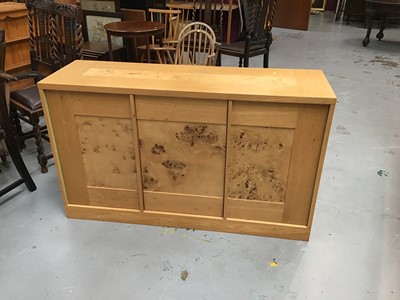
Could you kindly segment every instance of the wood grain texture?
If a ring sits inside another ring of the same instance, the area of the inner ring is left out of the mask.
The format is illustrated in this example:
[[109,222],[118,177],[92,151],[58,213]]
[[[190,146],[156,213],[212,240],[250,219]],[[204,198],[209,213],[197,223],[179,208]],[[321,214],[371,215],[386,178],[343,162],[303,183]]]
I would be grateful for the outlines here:
[[284,207],[283,203],[270,202],[260,201],[250,201],[235,199],[230,199],[228,198],[226,206],[226,214],[227,218],[231,218],[247,220],[252,221],[260,221],[281,223],[283,217]]
[[87,187],[89,200],[90,205],[97,206],[134,209],[135,210],[139,210],[139,205],[138,192],[135,190],[96,187],[89,186]]
[[316,204],[317,198],[320,182],[321,175],[322,173],[325,156],[328,144],[328,140],[333,118],[335,107],[335,105],[330,105],[323,137],[323,140],[321,148],[321,153],[319,159],[317,173],[315,177],[315,183],[313,192],[311,205],[308,219],[307,226],[311,228],[314,215],[314,212]]
[[52,128],[54,135],[53,141],[57,146],[57,150],[59,165],[62,175],[64,183],[66,195],[66,204],[89,204],[89,200],[86,185],[86,176],[83,162],[81,158],[81,150],[79,137],[75,125],[74,113],[71,111],[71,107],[66,99],[70,98],[70,94],[56,91],[47,91],[45,95],[47,102],[48,111],[50,111],[51,123],[46,125],[53,127]]
[[140,144],[140,149],[142,164],[143,187],[144,191],[150,191],[223,197],[224,172],[225,166],[225,150],[226,128],[222,125],[156,121],[138,120]]
[[287,182],[294,130],[292,129],[285,129],[265,127],[243,126],[232,126],[231,153],[231,159],[228,167],[229,179],[228,197],[230,198],[279,202],[284,202],[287,186]]
[[[53,97],[51,92],[47,93],[39,89],[39,92],[43,107],[44,115],[46,123],[48,127],[48,132],[51,143],[50,143],[56,168],[57,175],[64,207],[66,210],[68,203],[68,198],[66,190],[65,179],[64,179],[58,148],[59,150],[58,143],[58,139],[56,140],[54,131],[55,127],[52,116],[55,114],[62,112],[59,110],[61,107],[60,103],[56,99],[53,94]],[[48,103],[47,95],[50,96],[51,101],[53,105],[52,106],[52,112],[50,115],[49,101]],[[55,120],[60,119],[56,117]]]
[[202,100],[190,98],[185,98],[159,97],[139,96],[134,97],[136,98],[137,112],[137,118],[140,120],[156,120],[165,121],[188,122],[199,122],[211,124],[226,124],[226,113],[227,105],[225,102],[212,100]]
[[189,194],[163,193],[146,191],[144,192],[145,204],[145,210],[177,213],[192,214],[206,216],[222,217],[223,201],[222,197],[208,197]]
[[236,125],[253,126],[263,126],[281,128],[295,128],[297,121],[298,105],[294,104],[263,103],[235,101],[232,113],[232,124]]
[[95,187],[106,187],[137,190],[137,183],[136,158],[135,154],[132,130],[132,123],[131,119],[114,118],[99,116],[100,117],[75,115],[75,120],[80,142],[81,152],[86,177],[87,185]]
[[246,220],[242,220],[231,218],[224,220],[221,218],[215,218],[208,216],[198,216],[174,213],[146,212],[143,213],[125,209],[106,208],[77,205],[68,205],[66,208],[67,217],[71,218],[130,223],[185,228],[195,228],[201,230],[206,230],[235,233],[274,237],[299,240],[309,240],[310,230],[305,226],[294,225],[268,222],[258,222],[254,221],[250,223]]
[[307,225],[312,200],[314,188],[325,130],[329,107],[321,105],[300,105],[299,110],[298,123],[293,142],[293,154],[291,159],[288,182],[288,187],[286,195],[284,215],[283,222],[292,224]]
[[106,93],[121,94],[150,95],[154,96],[199,98],[208,101],[208,99],[254,101],[281,103],[335,104],[336,97],[321,70],[301,70],[279,69],[214,67],[171,65],[107,62],[95,62],[80,60],[76,60],[61,70],[48,76],[39,83],[39,88],[50,89],[98,92],[100,90]]

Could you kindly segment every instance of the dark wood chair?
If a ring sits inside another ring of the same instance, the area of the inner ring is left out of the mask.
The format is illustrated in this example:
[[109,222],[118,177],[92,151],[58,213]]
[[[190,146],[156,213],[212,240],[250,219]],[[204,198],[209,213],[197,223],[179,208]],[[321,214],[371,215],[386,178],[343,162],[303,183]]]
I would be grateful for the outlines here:
[[210,26],[213,30],[217,39],[217,43],[222,41],[223,27],[223,12],[225,1],[223,0],[193,0],[193,19],[198,21],[203,22]]
[[242,67],[242,61],[245,68],[249,66],[249,58],[264,54],[263,63],[263,67],[268,69],[269,61],[269,51],[272,40],[272,32],[271,34],[273,20],[276,8],[277,0],[242,0],[243,7],[244,31],[241,33],[238,41],[230,44],[222,44],[220,50],[220,54],[238,57],[239,59],[239,67]]
[[[4,140],[10,156],[21,178],[0,189],[0,197],[22,184],[25,183],[29,191],[35,191],[36,187],[29,173],[21,156],[15,140],[11,122],[9,116],[7,99],[8,93],[8,89],[7,82],[13,80],[17,80],[17,78],[8,74],[4,73],[5,61],[5,54],[6,44],[4,41],[4,30],[0,29],[0,140]],[[6,159],[2,155],[3,163]]]
[[[27,0],[26,4],[28,12],[30,52],[31,58],[32,70],[36,72],[42,72],[47,75],[66,65],[74,60],[82,58],[82,46],[83,42],[82,31],[82,12],[79,6],[68,4],[60,3],[50,0]],[[43,115],[43,108],[36,85],[31,87],[14,91],[10,94],[11,106],[11,115],[15,125],[18,135],[18,140],[22,148],[25,139],[34,137],[37,147],[37,157],[43,174],[47,172],[47,160],[52,157],[52,154],[46,155],[44,152],[43,139],[48,140],[46,127],[40,125],[40,120]],[[20,119],[32,125],[33,129],[32,131],[24,133],[20,123]]]

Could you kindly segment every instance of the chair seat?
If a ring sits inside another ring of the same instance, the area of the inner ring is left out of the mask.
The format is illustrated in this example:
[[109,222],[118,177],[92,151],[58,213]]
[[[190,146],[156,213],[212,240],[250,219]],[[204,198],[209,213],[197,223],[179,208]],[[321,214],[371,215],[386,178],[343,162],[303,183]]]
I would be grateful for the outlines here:
[[31,87],[11,92],[10,97],[14,102],[16,102],[20,103],[32,111],[37,110],[42,108],[42,104],[40,98],[40,96],[38,90],[36,86]]
[[[231,44],[222,43],[221,47],[220,48],[220,53],[222,54],[239,55],[244,55],[245,49],[245,41],[238,41],[240,42],[229,43]],[[252,45],[254,46],[250,46],[250,53],[253,52],[261,53],[265,52],[265,48],[264,45]]]

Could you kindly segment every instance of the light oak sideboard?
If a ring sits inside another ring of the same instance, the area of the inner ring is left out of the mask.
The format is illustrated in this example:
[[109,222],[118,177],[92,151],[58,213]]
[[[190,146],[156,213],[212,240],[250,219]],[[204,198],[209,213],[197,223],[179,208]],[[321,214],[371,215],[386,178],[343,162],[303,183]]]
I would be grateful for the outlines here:
[[309,238],[318,189],[336,98],[321,70],[262,69],[141,64],[110,62],[76,61],[47,77],[38,84],[44,107],[67,217],[75,218],[210,230],[305,240]]

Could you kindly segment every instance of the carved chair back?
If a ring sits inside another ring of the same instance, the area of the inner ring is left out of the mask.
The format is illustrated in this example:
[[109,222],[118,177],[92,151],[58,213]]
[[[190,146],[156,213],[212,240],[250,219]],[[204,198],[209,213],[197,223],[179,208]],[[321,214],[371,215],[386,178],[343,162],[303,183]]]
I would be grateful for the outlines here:
[[53,54],[51,50],[51,16],[53,0],[27,0],[26,5],[28,12],[29,39],[30,47],[30,53],[32,69],[35,71],[43,71],[52,72],[55,70]]
[[82,30],[82,11],[80,7],[76,5],[56,2],[53,0],[26,0],[26,4],[28,11],[29,39],[32,69],[35,71],[45,71],[41,69],[44,65],[48,72],[53,72],[76,59],[82,58],[82,47],[83,43]]
[[265,39],[268,32],[270,32],[272,28],[272,24],[275,13],[277,0],[242,0],[243,6],[243,11],[244,31],[242,34],[242,36],[251,38],[251,41],[259,41]]
[[222,39],[223,16],[223,12],[225,1],[223,0],[193,0],[193,19],[203,22],[211,26],[217,36],[217,40],[221,41]]
[[53,2],[52,20],[52,49],[56,62],[56,69],[60,68],[68,64],[76,59],[81,59],[83,54],[83,37],[82,30],[83,14],[81,8],[76,5]]

